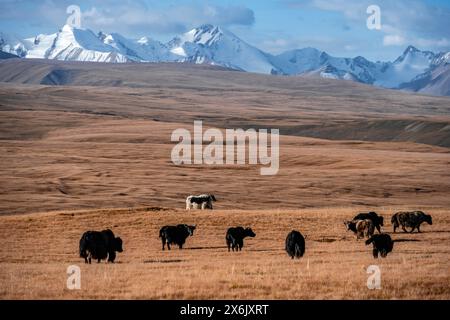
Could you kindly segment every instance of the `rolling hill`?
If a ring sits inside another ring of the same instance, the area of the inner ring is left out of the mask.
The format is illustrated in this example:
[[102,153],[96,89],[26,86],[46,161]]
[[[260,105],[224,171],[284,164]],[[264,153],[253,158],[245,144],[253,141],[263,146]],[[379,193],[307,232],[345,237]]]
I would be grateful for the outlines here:
[[[0,62],[0,132],[2,161],[0,197],[0,213],[9,214],[51,210],[133,206],[150,206],[183,207],[186,194],[213,192],[218,198],[217,208],[296,208],[332,206],[362,206],[375,207],[389,205],[448,206],[449,173],[450,98],[425,96],[378,88],[353,82],[316,78],[311,79],[246,73],[209,65],[148,63],[112,64],[13,59]],[[171,162],[171,132],[178,128],[192,128],[193,120],[203,120],[204,127],[229,128],[280,128],[280,172],[275,176],[259,176],[259,166],[210,166],[206,165],[176,166]]]

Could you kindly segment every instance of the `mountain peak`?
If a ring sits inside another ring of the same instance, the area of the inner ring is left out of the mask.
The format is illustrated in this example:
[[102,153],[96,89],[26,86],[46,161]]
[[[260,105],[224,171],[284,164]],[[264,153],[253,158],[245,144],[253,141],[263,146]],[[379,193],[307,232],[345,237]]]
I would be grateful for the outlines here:
[[225,32],[218,27],[210,24],[204,24],[200,26],[189,31],[184,34],[181,40],[185,42],[189,42],[206,45],[210,45],[220,39]]
[[65,24],[65,26],[64,24],[60,30],[62,32],[72,32],[77,29],[79,29],[75,27],[67,24]]
[[403,54],[405,55],[409,53],[419,52],[420,50],[415,47],[411,45],[409,45],[405,50]]
[[209,24],[203,24],[191,30],[190,32],[195,32],[196,34],[215,33],[222,33],[226,32],[219,27],[220,26]]
[[428,62],[435,58],[435,54],[433,52],[429,51],[422,51],[411,45],[409,45],[404,51],[401,56],[400,56],[393,62],[396,63],[401,63],[407,60],[411,60],[411,59],[415,60],[419,59],[423,59],[427,61],[426,63],[430,63]]
[[198,28],[194,28],[200,31],[206,32],[210,32],[213,29],[217,27],[211,24],[202,24],[204,25],[200,25]]
[[73,27],[67,24],[64,24],[61,29],[62,30],[71,30]]

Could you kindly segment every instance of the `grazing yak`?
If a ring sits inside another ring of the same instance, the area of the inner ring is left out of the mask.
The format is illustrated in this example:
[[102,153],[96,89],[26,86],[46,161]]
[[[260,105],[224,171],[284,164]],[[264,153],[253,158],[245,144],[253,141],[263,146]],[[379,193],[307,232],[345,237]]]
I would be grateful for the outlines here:
[[353,218],[353,221],[358,220],[363,220],[367,219],[371,220],[374,226],[378,231],[378,233],[381,233],[381,226],[383,226],[383,217],[378,215],[376,212],[370,211],[372,212],[364,213],[360,213]]
[[305,252],[305,239],[301,233],[295,230],[292,230],[287,236],[285,243],[285,249],[288,254],[292,259],[297,258],[299,258],[303,256]]
[[241,250],[243,246],[243,239],[246,237],[255,237],[256,235],[251,228],[244,228],[240,226],[236,227],[232,227],[227,230],[226,237],[226,241],[228,249],[229,252],[231,247],[232,251],[236,251],[242,251]]
[[366,245],[373,244],[373,254],[374,258],[378,258],[378,254],[382,255],[380,256],[384,258],[385,258],[389,252],[391,252],[393,248],[394,242],[388,234],[375,234],[366,241]]
[[194,209],[198,209],[200,207],[202,210],[207,209],[211,209],[212,211],[213,207],[212,203],[213,201],[217,201],[214,195],[210,194],[203,194],[201,195],[196,195],[198,196],[191,195],[186,198],[186,210]]
[[120,237],[115,237],[113,232],[109,229],[100,232],[96,231],[88,231],[83,234],[80,240],[79,245],[79,249],[80,257],[85,259],[85,263],[91,263],[91,259],[97,259],[98,263],[102,260],[108,258],[108,262],[114,263],[116,256],[116,252],[123,252],[122,241]]
[[432,225],[432,219],[431,215],[426,214],[421,211],[413,211],[411,212],[398,212],[393,215],[391,219],[391,222],[393,226],[393,231],[395,234],[397,227],[401,226],[404,232],[408,232],[405,227],[411,228],[410,234],[416,229],[420,234],[420,227],[421,223],[426,222],[430,225]]
[[374,225],[371,220],[367,219],[363,220],[344,221],[344,225],[348,228],[346,229],[352,231],[356,234],[357,238],[358,239],[366,237],[368,238],[373,235],[374,231]]
[[188,236],[193,236],[194,230],[196,229],[196,225],[190,226],[186,224],[179,224],[175,226],[165,226],[161,228],[159,232],[159,236],[162,242],[162,251],[165,247],[166,242],[168,250],[170,250],[170,244],[177,244],[181,250]]

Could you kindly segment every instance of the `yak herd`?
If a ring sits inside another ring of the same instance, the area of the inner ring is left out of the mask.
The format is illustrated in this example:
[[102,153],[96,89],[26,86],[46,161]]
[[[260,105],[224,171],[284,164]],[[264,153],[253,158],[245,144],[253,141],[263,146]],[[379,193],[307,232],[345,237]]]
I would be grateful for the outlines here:
[[[384,258],[392,251],[394,242],[388,234],[380,232],[383,225],[383,217],[374,212],[357,214],[352,220],[344,221],[346,228],[354,233],[357,239],[367,238],[365,245],[373,244],[373,257],[377,259],[379,255]],[[92,259],[97,260],[97,262],[107,259],[107,261],[113,263],[117,252],[123,251],[121,238],[115,237],[113,232],[108,229],[100,232],[96,231],[88,231],[83,234],[79,243],[79,251],[80,257],[85,259],[85,262],[90,264]],[[174,226],[163,226],[159,232],[159,236],[162,242],[162,250],[165,250],[165,245],[169,251],[172,245],[178,245],[179,249],[182,249],[188,237],[193,236],[196,225],[179,224]],[[397,212],[392,216],[391,220],[394,234],[397,228],[401,227],[403,231],[412,233],[415,230],[420,233],[420,226],[424,221],[431,225],[432,221],[431,216],[421,211],[414,211],[410,212]],[[241,251],[244,244],[243,240],[247,237],[255,237],[256,235],[251,228],[245,228],[238,226],[227,229],[225,238],[228,251]],[[287,236],[285,242],[285,249],[287,253],[292,259],[303,257],[306,248],[305,237],[299,231],[293,230]],[[211,201],[216,201],[214,197],[202,197],[194,197],[195,204],[204,209],[212,209]],[[201,198],[206,199],[207,204],[198,203]],[[374,234],[375,228],[379,234]],[[190,203],[191,198],[188,197]],[[190,205],[188,209],[192,209]],[[409,232],[406,228],[410,228]]]

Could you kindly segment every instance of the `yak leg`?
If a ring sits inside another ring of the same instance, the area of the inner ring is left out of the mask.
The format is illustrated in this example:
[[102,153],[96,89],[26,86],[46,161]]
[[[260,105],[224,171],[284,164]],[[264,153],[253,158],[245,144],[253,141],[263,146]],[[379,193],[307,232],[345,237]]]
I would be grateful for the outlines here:
[[112,251],[108,253],[108,262],[114,263],[116,256],[116,255],[115,251]]
[[373,251],[373,255],[375,259],[378,258],[378,249],[375,249],[374,247]]

